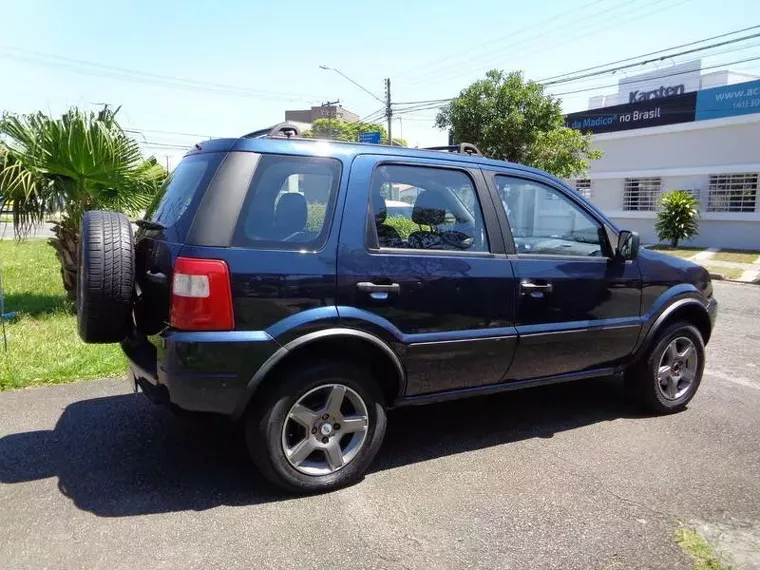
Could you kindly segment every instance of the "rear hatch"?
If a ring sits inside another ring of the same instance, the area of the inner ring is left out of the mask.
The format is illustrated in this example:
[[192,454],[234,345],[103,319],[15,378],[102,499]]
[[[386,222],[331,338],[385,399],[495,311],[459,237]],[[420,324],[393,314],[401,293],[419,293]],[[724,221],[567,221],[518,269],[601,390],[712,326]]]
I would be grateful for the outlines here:
[[169,320],[171,297],[171,287],[174,266],[204,194],[227,152],[202,152],[186,156],[169,176],[146,213],[145,220],[153,224],[145,224],[138,230],[135,238],[136,258],[136,297],[134,314],[137,330],[146,335],[154,335],[161,331]]

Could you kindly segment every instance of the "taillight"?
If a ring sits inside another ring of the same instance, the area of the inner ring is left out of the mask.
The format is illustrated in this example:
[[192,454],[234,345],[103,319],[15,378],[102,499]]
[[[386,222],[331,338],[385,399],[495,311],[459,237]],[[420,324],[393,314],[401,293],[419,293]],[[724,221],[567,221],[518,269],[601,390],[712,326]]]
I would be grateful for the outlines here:
[[225,261],[179,257],[175,263],[172,285],[172,295],[170,323],[172,327],[183,330],[229,330],[234,328],[234,319],[229,269]]

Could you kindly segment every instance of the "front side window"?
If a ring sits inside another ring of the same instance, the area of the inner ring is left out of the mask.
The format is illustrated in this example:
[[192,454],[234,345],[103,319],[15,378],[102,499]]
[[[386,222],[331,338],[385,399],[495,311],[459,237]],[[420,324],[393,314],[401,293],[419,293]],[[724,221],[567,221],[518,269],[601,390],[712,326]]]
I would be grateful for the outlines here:
[[384,165],[376,168],[371,185],[371,223],[375,229],[379,248],[481,252],[489,251],[482,213],[473,181],[464,171],[426,167],[391,165]]
[[263,154],[260,159],[248,190],[233,238],[233,246],[282,249],[320,249],[326,242],[335,202],[341,174],[341,163],[334,159],[318,157],[271,155]]
[[600,257],[606,255],[606,241],[601,224],[579,206],[571,201],[556,189],[534,181],[506,176],[495,176],[500,201],[508,219],[518,254],[534,254]]

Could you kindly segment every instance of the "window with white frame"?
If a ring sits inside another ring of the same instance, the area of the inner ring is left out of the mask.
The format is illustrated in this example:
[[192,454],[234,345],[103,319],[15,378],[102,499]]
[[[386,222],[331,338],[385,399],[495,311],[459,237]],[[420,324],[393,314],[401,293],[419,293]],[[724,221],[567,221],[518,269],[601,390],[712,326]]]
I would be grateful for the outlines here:
[[758,173],[745,173],[745,174],[711,175],[708,196],[707,212],[757,212]]
[[576,179],[574,187],[576,191],[586,199],[590,199],[592,186],[591,179]]
[[630,211],[656,211],[661,188],[661,179],[658,177],[650,177],[648,178],[626,178],[624,184],[624,191],[623,210]]

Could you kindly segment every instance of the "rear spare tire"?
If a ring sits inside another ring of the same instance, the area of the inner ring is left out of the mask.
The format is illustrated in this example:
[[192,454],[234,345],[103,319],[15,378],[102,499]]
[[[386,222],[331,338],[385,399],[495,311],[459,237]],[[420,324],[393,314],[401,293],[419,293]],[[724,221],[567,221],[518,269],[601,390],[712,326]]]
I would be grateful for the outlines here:
[[131,224],[124,214],[106,211],[88,211],[83,217],[80,237],[77,282],[77,314],[79,335],[86,343],[113,343],[121,341],[129,334],[132,324],[132,304],[135,266],[133,240]]

